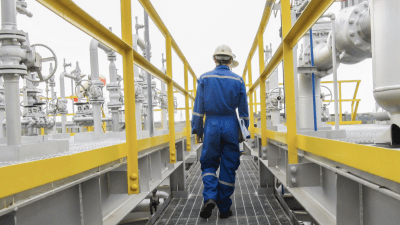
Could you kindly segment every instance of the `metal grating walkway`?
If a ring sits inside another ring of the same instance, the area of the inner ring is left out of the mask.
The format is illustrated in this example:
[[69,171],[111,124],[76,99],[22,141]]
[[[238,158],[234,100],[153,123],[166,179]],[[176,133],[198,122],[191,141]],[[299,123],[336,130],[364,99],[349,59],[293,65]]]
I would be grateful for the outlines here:
[[256,191],[258,186],[257,171],[251,160],[241,160],[241,164],[237,172],[237,178],[235,192],[232,197],[233,203],[232,208],[233,216],[227,219],[221,220],[217,215],[218,211],[217,207],[214,209],[212,217],[206,221],[198,216],[203,202],[202,192],[203,188],[201,176],[200,163],[197,164],[187,182],[190,194],[189,199],[172,199],[171,203],[165,210],[156,223],[158,225],[176,225],[215,224],[232,224],[243,225],[247,224],[272,225],[291,225],[291,223],[274,196],[264,195],[258,196]]

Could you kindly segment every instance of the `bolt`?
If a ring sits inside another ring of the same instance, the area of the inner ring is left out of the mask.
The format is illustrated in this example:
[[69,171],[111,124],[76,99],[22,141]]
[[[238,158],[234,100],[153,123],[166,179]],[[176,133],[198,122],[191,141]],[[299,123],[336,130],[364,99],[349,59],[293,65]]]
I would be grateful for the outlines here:
[[174,161],[177,159],[175,157],[171,157],[171,161],[175,162]]
[[350,31],[350,36],[354,37],[355,36],[355,32],[354,31]]
[[371,51],[371,46],[367,46],[366,49],[370,51]]
[[365,7],[369,7],[369,3],[367,2],[365,2],[364,5]]
[[175,155],[175,151],[171,151],[170,155],[171,154],[173,157]]
[[354,19],[350,19],[349,22],[351,24],[355,23],[354,22]]
[[295,167],[291,167],[291,173],[296,173],[297,172],[297,168]]
[[136,184],[134,184],[130,186],[130,188],[133,192],[134,191],[138,190],[138,185]]
[[358,9],[354,9],[356,10],[354,11],[356,14],[360,12],[359,11]]
[[358,46],[362,46],[361,42],[360,41],[356,41],[355,45],[356,44]]
[[137,174],[136,173],[132,173],[130,176],[131,181],[132,180],[136,180],[137,178]]
[[297,179],[295,178],[294,177],[291,181],[292,184],[295,185],[297,184]]

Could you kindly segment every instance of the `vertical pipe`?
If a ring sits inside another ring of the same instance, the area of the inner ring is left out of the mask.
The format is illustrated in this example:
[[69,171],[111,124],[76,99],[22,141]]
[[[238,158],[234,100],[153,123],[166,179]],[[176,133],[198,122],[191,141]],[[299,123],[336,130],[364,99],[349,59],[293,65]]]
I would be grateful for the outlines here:
[[171,38],[168,34],[166,37],[166,62],[167,76],[171,78],[171,81],[168,82],[168,106],[169,128],[169,136],[170,142],[169,140],[170,154],[170,163],[172,164],[176,162],[175,142],[175,138],[174,109],[173,83],[172,80],[172,47]]
[[[287,133],[288,155],[288,164],[298,164],[297,144],[296,105],[295,95],[295,91],[294,64],[293,50],[290,46],[290,43],[284,39],[283,42],[283,52],[284,74],[285,83],[286,113]],[[292,26],[290,1],[281,1],[282,19],[282,36],[285,38]]]
[[3,127],[4,115],[5,110],[4,108],[0,108],[0,138],[4,138],[4,125]]
[[[97,40],[93,39],[91,42],[90,47],[90,55],[91,73],[91,77],[92,83],[100,82],[99,81],[99,70],[98,53],[98,49],[99,43]],[[102,133],[102,123],[101,119],[102,117],[101,108],[101,104],[99,103],[94,103],[92,104],[93,116],[93,126],[94,134],[98,134]]]
[[337,68],[336,63],[337,65],[336,58],[336,44],[335,21],[335,17],[334,13],[331,17],[331,25],[332,45],[332,49],[333,69],[333,76],[334,102],[335,122],[335,130],[339,130],[339,124],[338,103],[338,96],[337,76]]
[[[191,145],[191,128],[190,123],[189,104],[189,94],[188,92],[185,96],[185,103],[186,121],[186,135],[187,151],[190,151]],[[188,79],[188,66],[187,62],[184,62],[184,74],[185,90],[187,91],[189,90]]]
[[[10,145],[21,145],[21,121],[20,117],[19,92],[19,76],[15,76],[14,74],[3,74],[4,82],[4,88],[7,95],[5,96],[6,114],[6,119],[7,143],[10,147]],[[4,3],[4,1],[1,2]],[[2,7],[3,9],[3,4]]]
[[[260,98],[261,124],[261,133],[262,145],[263,147],[267,146],[267,125],[266,121],[267,117],[266,110],[266,101],[265,84],[266,78],[262,78],[260,77]],[[260,33],[257,35],[258,43],[259,63],[259,71],[260,75],[261,75],[265,68],[264,53],[263,35],[264,34]]]
[[17,28],[17,23],[16,18],[17,20],[16,13],[16,1],[14,0],[2,0],[1,3],[2,24],[2,30],[16,30]]
[[[136,125],[136,132],[139,133],[142,131],[142,115],[141,117],[142,102],[140,101],[135,101],[135,108],[138,109],[135,113]],[[133,46],[132,46],[135,51],[137,51],[138,39],[138,35],[136,34],[132,34],[133,38]],[[134,77],[140,78],[139,77],[138,66],[134,65]]]
[[[71,79],[71,97],[74,93],[74,81],[75,80]],[[74,114],[75,112],[74,103],[73,99],[71,99],[72,111]]]
[[[148,108],[148,112],[147,116],[149,128],[149,133],[150,137],[154,136],[154,126],[153,109],[153,105],[152,84],[152,75],[146,72],[147,80],[147,88]],[[145,55],[147,60],[150,62],[150,49],[151,47],[149,37],[149,17],[145,9],[144,12],[144,18],[145,34],[144,32],[146,46],[145,51]]]
[[[127,162],[127,166],[128,194],[135,194],[139,193],[138,161],[137,140],[136,124],[135,115],[135,97],[134,74],[133,70],[134,66],[133,50],[129,49],[124,53],[123,58],[124,86],[125,106],[125,110],[126,138],[126,142]],[[132,25],[131,4],[131,0],[121,0],[121,18],[122,38],[127,44],[131,46],[133,45],[132,36]]]
[[[117,80],[117,73],[115,61],[114,62],[115,58],[113,59],[112,59],[109,58],[110,62],[109,68],[110,80],[110,84],[116,85],[117,86],[118,85]],[[112,117],[112,131],[114,132],[118,132],[119,130],[119,117],[118,108],[114,107],[112,109],[111,107]],[[111,89],[109,95],[110,93],[110,103],[113,102],[117,102],[118,104],[118,97],[115,97],[119,95],[117,90],[115,89]],[[114,53],[110,55],[108,56],[115,56]]]
[[60,133],[65,134],[67,133],[66,130],[66,114],[64,113],[61,115],[62,119],[62,132]]
[[[3,120],[4,122],[5,103],[4,105],[0,105],[0,138],[4,138],[4,131]],[[3,79],[4,78],[0,77],[0,93],[4,95],[4,84]]]
[[[313,108],[314,126],[314,131],[317,131],[317,118],[316,107],[315,90],[315,75],[316,74],[312,73],[312,82],[313,104]],[[310,29],[310,48],[311,62],[311,66],[314,66],[314,61],[313,44],[313,38],[312,29]]]

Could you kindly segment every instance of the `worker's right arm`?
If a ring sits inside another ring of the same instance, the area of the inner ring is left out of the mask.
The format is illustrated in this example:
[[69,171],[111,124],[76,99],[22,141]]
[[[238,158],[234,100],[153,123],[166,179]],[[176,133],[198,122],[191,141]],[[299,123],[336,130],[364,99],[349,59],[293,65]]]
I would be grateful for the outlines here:
[[240,91],[239,105],[238,109],[239,113],[239,117],[244,120],[246,128],[250,127],[249,126],[249,117],[248,106],[246,90],[245,84],[243,80],[242,79]]
[[197,134],[198,137],[202,137],[204,129],[203,126],[203,121],[205,113],[204,102],[204,84],[202,83],[202,79],[198,79],[198,87],[192,115],[192,134]]

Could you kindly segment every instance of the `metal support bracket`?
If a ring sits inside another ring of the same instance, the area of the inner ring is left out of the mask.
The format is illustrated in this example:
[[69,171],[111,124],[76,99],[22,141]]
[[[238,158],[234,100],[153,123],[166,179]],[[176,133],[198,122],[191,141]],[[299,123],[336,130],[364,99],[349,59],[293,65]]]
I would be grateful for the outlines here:
[[321,166],[317,164],[313,163],[301,163],[297,164],[288,164],[287,175],[287,184],[291,187],[308,187],[321,186]]

